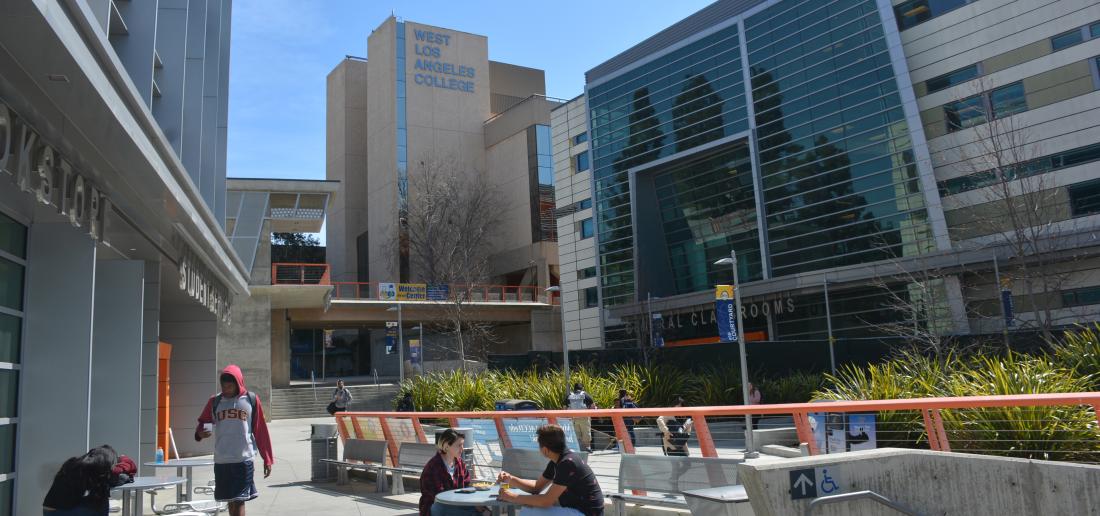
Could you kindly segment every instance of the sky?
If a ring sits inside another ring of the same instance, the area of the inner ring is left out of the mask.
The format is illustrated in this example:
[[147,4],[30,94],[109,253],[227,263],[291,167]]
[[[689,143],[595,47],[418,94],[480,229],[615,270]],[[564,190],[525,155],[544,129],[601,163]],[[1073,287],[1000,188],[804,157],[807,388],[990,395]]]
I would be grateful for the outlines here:
[[714,0],[559,0],[555,2],[453,1],[379,2],[375,0],[234,0],[232,19],[227,174],[231,177],[319,179],[325,178],[325,76],[348,55],[367,57],[367,36],[392,13],[406,20],[487,36],[490,59],[546,70],[547,96],[570,99],[583,92],[584,72],[703,7]]

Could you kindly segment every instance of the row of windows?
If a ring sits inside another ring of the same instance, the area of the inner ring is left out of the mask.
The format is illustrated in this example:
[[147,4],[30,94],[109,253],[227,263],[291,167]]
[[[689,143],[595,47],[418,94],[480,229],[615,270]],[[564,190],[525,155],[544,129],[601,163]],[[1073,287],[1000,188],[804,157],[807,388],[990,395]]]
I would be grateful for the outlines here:
[[584,152],[579,154],[574,157],[574,169],[575,173],[579,173],[590,169],[590,160],[588,152]]
[[580,299],[582,308],[594,308],[599,306],[598,287],[589,287],[581,291]]
[[1016,82],[978,95],[943,105],[945,120],[948,132],[952,132],[983,124],[990,120],[1002,118],[1028,110],[1025,90],[1022,82]]
[[578,279],[587,279],[595,277],[597,274],[597,269],[594,265],[590,267],[584,268],[577,271]]
[[585,239],[590,238],[594,236],[593,218],[588,218],[583,220],[579,223],[581,239]]
[[[1100,161],[1100,143],[1082,147],[1041,157],[1024,162],[1002,167],[1001,172],[1004,181],[1008,181],[1093,162]],[[991,169],[938,182],[939,189],[942,196],[952,195],[996,184],[1000,182],[995,169]]]
[[1055,36],[1050,39],[1052,50],[1056,51],[1076,45],[1095,38],[1100,38],[1100,22],[1096,22],[1089,25],[1085,25],[1073,30]]
[[894,7],[895,14],[897,21],[898,29],[902,31],[920,24],[977,0],[909,0]]
[[[0,306],[6,310],[0,313],[0,419],[17,420],[18,416],[17,402],[18,398],[19,372],[16,368],[20,360],[23,300],[27,228],[10,217],[0,213]],[[0,423],[0,475],[12,475],[14,471],[14,458],[17,424],[13,422]],[[11,514],[14,479],[10,478],[0,484],[0,514]]]
[[1063,307],[1073,307],[1100,304],[1100,286],[1093,286],[1091,287],[1081,288],[1068,291],[1063,291],[1061,295]]
[[1100,213],[1100,180],[1088,181],[1090,182],[1076,184],[1068,187],[1068,191],[1070,199],[1071,212],[1074,217],[1078,217]]
[[573,145],[578,145],[581,143],[588,141],[588,132],[583,132],[573,137]]
[[592,201],[590,197],[555,210],[555,217],[559,218],[567,216],[582,210],[588,209],[592,207]]

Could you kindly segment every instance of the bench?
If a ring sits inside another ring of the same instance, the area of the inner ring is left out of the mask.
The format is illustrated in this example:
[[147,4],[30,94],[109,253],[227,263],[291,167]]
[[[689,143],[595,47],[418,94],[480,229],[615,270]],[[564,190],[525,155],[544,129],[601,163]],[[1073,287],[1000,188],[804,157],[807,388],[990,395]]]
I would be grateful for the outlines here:
[[348,470],[357,469],[376,472],[377,492],[385,492],[388,488],[384,470],[386,462],[388,448],[386,440],[347,439],[344,444],[344,454],[342,460],[330,459],[319,459],[323,462],[337,467],[337,484],[348,484]]
[[[529,480],[537,480],[545,470],[549,460],[541,454],[539,450],[521,449],[512,448],[504,450],[501,469],[516,477]],[[587,463],[588,454],[584,452],[574,452],[583,462]]]
[[[682,492],[737,484],[737,466],[743,459],[638,455],[624,454],[620,457],[619,480],[619,492],[607,495],[613,500],[616,514],[625,515],[626,504],[684,509],[688,507]],[[646,491],[646,495],[628,494],[627,490]],[[651,493],[661,493],[657,497]],[[745,494],[744,501],[749,500]]]
[[400,444],[396,466],[383,468],[393,474],[391,495],[404,494],[404,474],[419,476],[423,472],[424,466],[439,452],[435,444],[405,442]]

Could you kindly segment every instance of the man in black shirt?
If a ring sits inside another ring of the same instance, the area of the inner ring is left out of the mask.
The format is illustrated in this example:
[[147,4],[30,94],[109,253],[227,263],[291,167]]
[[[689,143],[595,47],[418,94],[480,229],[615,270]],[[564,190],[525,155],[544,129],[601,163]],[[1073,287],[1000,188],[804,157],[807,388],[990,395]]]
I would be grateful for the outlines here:
[[[502,471],[497,479],[502,483],[531,494],[522,495],[510,490],[501,490],[500,500],[532,507],[523,509],[523,516],[602,516],[604,512],[604,500],[602,491],[592,470],[575,453],[565,448],[565,435],[563,429],[556,425],[544,425],[538,429],[537,436],[540,452],[550,461],[541,477],[536,480],[520,479]],[[542,493],[548,484],[549,489]]]

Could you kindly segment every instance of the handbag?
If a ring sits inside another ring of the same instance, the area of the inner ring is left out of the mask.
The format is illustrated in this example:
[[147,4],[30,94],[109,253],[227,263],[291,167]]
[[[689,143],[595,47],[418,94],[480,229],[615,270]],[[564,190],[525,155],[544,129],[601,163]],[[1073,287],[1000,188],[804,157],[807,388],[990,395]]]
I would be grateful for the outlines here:
[[334,415],[338,411],[334,400],[333,402],[331,402],[327,405],[326,410],[330,415]]

